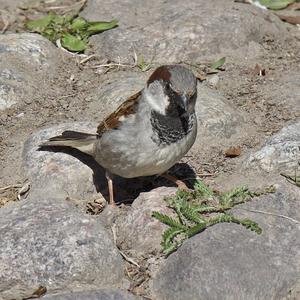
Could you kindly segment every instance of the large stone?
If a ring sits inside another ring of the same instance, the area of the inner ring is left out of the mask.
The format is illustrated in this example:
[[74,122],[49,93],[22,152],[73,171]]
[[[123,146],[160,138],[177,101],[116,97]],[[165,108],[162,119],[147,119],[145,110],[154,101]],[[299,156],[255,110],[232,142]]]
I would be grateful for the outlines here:
[[227,139],[229,138],[240,130],[243,123],[243,117],[236,111],[232,108],[230,104],[226,103],[226,99],[218,92],[211,88],[210,88],[203,84],[198,84],[198,97],[196,105],[196,109],[198,124],[198,131],[197,140],[201,143],[204,138],[211,140],[216,140],[216,136],[219,139],[223,138]]
[[122,216],[116,220],[117,230],[117,240],[118,244],[122,245],[122,249],[133,250],[140,254],[144,254],[157,253],[161,251],[161,238],[163,231],[168,227],[151,216],[154,211],[170,215],[171,209],[167,208],[167,204],[164,200],[164,198],[175,194],[177,188],[169,187],[161,187],[147,193],[143,193],[134,201],[130,210],[126,215]]
[[22,34],[8,34],[0,36],[0,64],[1,68],[0,77],[0,111],[6,109],[19,102],[31,103],[35,90],[33,87],[41,85],[42,77],[48,77],[47,73],[51,73],[55,68],[61,53],[51,42],[39,35],[35,34],[24,33]]
[[[265,211],[266,213],[251,212],[235,208],[235,214],[250,218],[258,223],[263,231],[260,236],[238,225],[232,224],[219,224],[208,229],[185,242],[181,248],[167,259],[154,280],[153,287],[154,294],[156,299],[222,299],[226,300],[231,299],[282,299],[295,285],[300,275],[300,238],[299,223],[300,217],[299,188],[283,183],[274,194],[260,197],[239,207],[246,209]],[[275,215],[284,215],[293,219],[286,219]]]
[[22,202],[9,205],[0,209],[0,299],[9,299],[27,296],[40,285],[47,287],[49,293],[61,293],[69,291],[82,291],[112,287],[120,284],[123,277],[123,266],[122,259],[111,238],[98,220],[92,217],[78,212],[67,201],[63,201],[52,196],[49,191],[45,191],[45,197],[30,197]]
[[244,166],[249,169],[254,169],[263,170],[268,172],[275,171],[277,172],[290,170],[295,169],[299,166],[300,156],[300,121],[285,127],[278,132],[269,139],[262,148],[255,152],[251,154],[245,162]]
[[104,290],[99,290],[83,292],[72,293],[68,294],[48,295],[44,296],[43,299],[48,300],[134,300],[141,299],[125,291],[114,289],[102,289]]
[[[156,63],[172,63],[184,60],[190,61],[201,60],[205,56],[215,56],[221,54],[232,54],[232,50],[239,48],[246,59],[263,51],[258,44],[265,36],[281,40],[286,36],[287,31],[284,24],[271,13],[266,10],[262,10],[252,5],[246,5],[227,0],[208,1],[204,0],[181,1],[177,0],[171,2],[160,0],[148,2],[142,2],[138,0],[126,1],[97,0],[88,2],[82,13],[84,17],[94,20],[109,20],[114,18],[119,20],[119,27],[100,34],[91,38],[92,45],[101,56],[117,61],[120,56],[122,62],[126,60],[132,61],[135,52],[139,55],[143,55],[149,61],[153,55]],[[258,47],[258,51],[252,51],[254,44]]]
[[263,86],[264,93],[268,97],[270,104],[276,105],[276,107],[283,106],[288,108],[288,112],[293,114],[298,117],[300,117],[300,88],[299,84],[300,78],[300,73],[297,69],[295,70],[290,70],[278,74],[273,82]]
[[84,200],[90,200],[97,196],[97,187],[102,184],[106,186],[106,181],[103,169],[90,157],[72,150],[68,153],[60,152],[58,148],[52,149],[47,148],[39,149],[40,145],[51,137],[59,135],[65,130],[74,130],[92,133],[96,131],[97,123],[67,123],[44,129],[32,134],[24,144],[22,170],[24,177],[28,178],[32,184],[32,193],[36,189],[40,190],[43,188],[52,191],[52,194],[59,193],[63,193],[67,197]]

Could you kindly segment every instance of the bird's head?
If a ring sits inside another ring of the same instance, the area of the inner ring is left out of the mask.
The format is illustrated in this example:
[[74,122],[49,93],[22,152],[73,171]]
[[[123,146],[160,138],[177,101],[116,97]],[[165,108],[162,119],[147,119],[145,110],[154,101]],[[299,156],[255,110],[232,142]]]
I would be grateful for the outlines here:
[[147,85],[144,91],[146,99],[153,110],[163,115],[176,115],[189,114],[194,112],[195,105],[197,97],[197,80],[193,73],[185,67],[180,65],[164,65],[156,69],[149,78],[147,82]]

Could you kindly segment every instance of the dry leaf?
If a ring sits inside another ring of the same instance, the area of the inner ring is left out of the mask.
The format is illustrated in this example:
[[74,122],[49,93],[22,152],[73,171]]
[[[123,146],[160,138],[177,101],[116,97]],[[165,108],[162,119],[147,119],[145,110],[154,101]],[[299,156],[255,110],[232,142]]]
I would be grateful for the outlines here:
[[47,291],[47,288],[44,286],[39,286],[39,288],[34,291],[30,296],[26,297],[25,297],[21,300],[26,300],[39,298],[44,295]]
[[276,14],[281,20],[290,24],[295,25],[300,24],[300,16],[287,16]]
[[260,76],[265,76],[266,74],[266,72],[264,68],[262,68],[262,66],[258,64],[256,64],[254,70],[254,74]]
[[300,3],[294,3],[290,4],[287,8],[289,10],[300,10]]
[[25,183],[21,188],[19,191],[17,196],[18,200],[19,200],[23,199],[27,197],[31,186],[29,182],[27,183]]
[[197,73],[196,76],[197,79],[201,82],[207,79],[206,78],[204,75],[203,75],[199,73]]
[[241,155],[241,148],[239,147],[232,147],[228,148],[225,152],[225,156],[231,158],[237,157]]

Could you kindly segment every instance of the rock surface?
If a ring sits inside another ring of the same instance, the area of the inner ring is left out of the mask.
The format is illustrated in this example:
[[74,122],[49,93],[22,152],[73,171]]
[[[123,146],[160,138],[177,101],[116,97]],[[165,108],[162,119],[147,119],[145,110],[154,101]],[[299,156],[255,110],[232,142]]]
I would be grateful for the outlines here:
[[276,134],[271,137],[261,149],[254,153],[246,160],[245,165],[246,168],[255,168],[269,172],[274,171],[278,172],[285,171],[298,168],[300,160],[300,121],[285,127]]
[[284,38],[287,29],[273,15],[254,6],[248,6],[230,1],[218,0],[214,1],[196,0],[186,2],[178,1],[167,2],[162,0],[146,3],[138,1],[104,1],[89,1],[82,15],[90,19],[99,19],[108,20],[114,18],[119,20],[119,27],[92,38],[93,47],[101,56],[117,61],[120,56],[122,61],[127,60],[131,61],[135,51],[139,55],[143,55],[150,62],[152,55],[158,63],[172,63],[183,60],[194,61],[207,56],[223,54],[244,46],[243,55],[247,53],[250,57],[256,54],[255,51],[247,51],[248,47],[252,47],[251,43],[259,43],[265,36]]
[[44,296],[43,299],[48,300],[102,300],[130,300],[141,299],[125,291],[110,289],[105,289],[103,290],[99,290],[83,292],[72,293],[70,294],[48,295]]
[[66,201],[60,198],[55,198],[50,194],[45,193],[44,197],[30,197],[22,202],[13,204],[0,209],[0,291],[1,299],[10,299],[30,294],[33,288],[41,285],[47,287],[49,293],[82,290],[80,291],[110,287],[120,284],[123,276],[123,265],[121,257],[114,245],[111,237],[96,219],[78,212]]
[[[88,0],[81,14],[91,20],[118,19],[120,26],[92,37],[86,55],[93,54],[85,59],[81,55],[66,53],[41,36],[27,33],[7,34],[17,28],[22,31],[24,20],[37,18],[56,6],[59,13],[65,9],[76,10],[84,1],[70,0],[38,1],[26,0],[23,9],[16,9],[24,0],[0,0],[0,31],[6,31],[0,37],[0,202],[5,204],[0,210],[0,299],[20,299],[31,294],[41,284],[48,288],[46,299],[136,299],[124,290],[153,299],[262,299],[299,300],[299,292],[299,187],[290,184],[278,172],[295,169],[299,160],[299,79],[300,41],[297,27],[280,21],[274,12],[230,0],[151,1]],[[73,151],[63,152],[37,151],[38,144],[66,129],[93,132],[104,116],[111,112],[129,96],[141,89],[156,66],[167,63],[178,64],[183,62],[191,69],[207,79],[198,85],[197,113],[199,128],[196,143],[175,171],[181,179],[194,178],[196,172],[213,188],[221,191],[247,183],[254,189],[271,184],[280,185],[276,194],[261,197],[243,206],[266,212],[262,214],[236,209],[234,213],[255,219],[263,228],[263,234],[258,236],[235,224],[222,224],[211,228],[189,240],[175,253],[166,259],[159,254],[161,237],[165,227],[150,216],[153,210],[170,213],[162,197],[171,194],[174,188],[153,188],[170,184],[154,178],[124,179],[114,178],[115,198],[124,202],[116,209],[107,206],[100,215],[91,217],[86,214],[88,203],[93,213],[101,212],[101,195],[107,196],[107,186],[103,171],[92,159]],[[16,201],[17,185],[28,177],[31,184],[28,199]],[[226,56],[226,62],[217,75],[205,74],[210,63]],[[151,69],[144,73],[133,61],[134,53],[148,63],[153,58]],[[224,152],[231,146],[241,150],[240,156],[233,158],[225,157]],[[113,241],[112,226],[116,227],[116,247]],[[265,213],[285,215],[294,220]],[[3,193],[9,200],[3,202]],[[22,174],[18,171],[22,161]],[[126,258],[119,256],[120,250]],[[262,68],[264,75],[257,71]]]
[[219,224],[206,230],[202,233],[189,240],[174,254],[169,257],[155,278],[153,286],[156,299],[248,299],[282,299],[289,291],[296,282],[300,271],[300,233],[299,229],[300,209],[296,187],[281,185],[275,194],[261,197],[239,207],[258,210],[289,216],[295,220],[293,221],[270,215],[255,213],[239,209],[235,210],[240,216],[249,217],[260,225],[263,231],[262,235],[258,235],[240,226],[233,224]]
[[[65,197],[80,199],[90,199],[97,196],[96,185],[101,184],[106,185],[106,180],[103,173],[104,171],[95,163],[93,159],[86,155],[80,153],[77,158],[65,152],[61,152],[56,148],[46,148],[39,149],[40,145],[51,137],[59,135],[65,130],[75,130],[93,133],[97,127],[97,123],[68,123],[55,126],[51,128],[43,129],[31,135],[24,145],[22,171],[25,177],[27,177],[32,184],[32,190],[45,188],[57,193],[64,193]],[[70,150],[70,153],[76,155],[78,152]]]
[[153,210],[158,212],[170,215],[172,211],[168,208],[164,198],[175,194],[176,188],[168,187],[161,187],[147,193],[143,193],[134,201],[130,210],[126,215],[117,219],[115,223],[117,227],[117,240],[118,244],[122,245],[122,249],[130,249],[140,254],[159,253],[161,250],[161,238],[163,231],[168,227],[152,217]]
[[36,34],[22,33],[24,34],[9,34],[0,36],[0,51],[1,57],[0,66],[0,111],[8,108],[26,98],[30,101],[29,98],[34,96],[34,86],[41,84],[41,76],[47,77],[46,71],[50,73],[55,69],[57,61],[61,55],[58,49],[55,48],[53,44],[46,39]]

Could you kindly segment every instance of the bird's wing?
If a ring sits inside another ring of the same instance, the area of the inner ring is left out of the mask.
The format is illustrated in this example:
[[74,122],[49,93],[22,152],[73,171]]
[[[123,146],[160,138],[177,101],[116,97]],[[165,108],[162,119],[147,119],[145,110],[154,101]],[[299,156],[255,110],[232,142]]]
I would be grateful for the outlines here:
[[118,127],[120,123],[124,116],[126,118],[127,116],[136,112],[137,105],[139,101],[142,91],[139,91],[139,92],[131,96],[118,107],[117,109],[101,122],[97,128],[97,134],[101,137],[106,130],[114,129],[118,128]]

